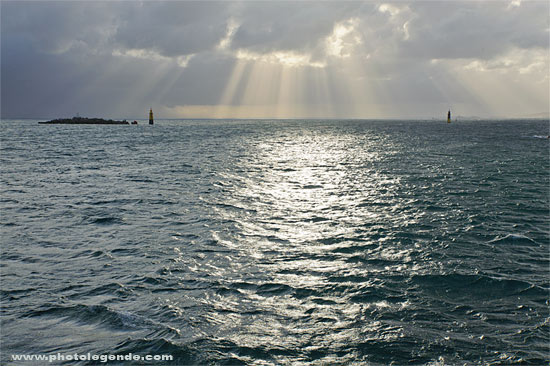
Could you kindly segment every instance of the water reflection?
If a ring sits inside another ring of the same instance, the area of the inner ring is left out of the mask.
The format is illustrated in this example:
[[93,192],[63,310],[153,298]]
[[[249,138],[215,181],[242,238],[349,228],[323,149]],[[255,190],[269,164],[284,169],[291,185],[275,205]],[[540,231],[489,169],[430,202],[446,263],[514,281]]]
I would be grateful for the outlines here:
[[[391,339],[402,336],[403,329],[374,319],[374,314],[399,311],[406,307],[406,299],[397,296],[390,303],[378,295],[385,284],[371,275],[379,271],[404,272],[411,263],[413,249],[396,246],[386,229],[397,222],[410,221],[414,218],[400,216],[399,177],[379,168],[381,140],[388,149],[387,141],[378,136],[306,130],[284,138],[249,144],[248,158],[240,159],[241,164],[225,170],[222,174],[224,187],[230,187],[222,202],[218,202],[215,209],[221,220],[233,223],[232,229],[213,237],[220,243],[239,252],[239,263],[247,262],[259,276],[247,278],[244,284],[234,282],[228,286],[239,290],[208,300],[225,311],[212,316],[211,321],[221,326],[223,319],[231,324],[238,324],[239,331],[234,334],[223,332],[235,343],[248,347],[300,348],[319,354],[327,353],[324,362],[345,361],[336,351],[360,339]],[[231,312],[231,317],[226,317],[227,311]],[[234,172],[246,172],[245,176]]]
[[[8,138],[2,146],[5,188],[4,193],[4,283],[6,350],[0,363],[9,363],[9,354],[62,352],[136,354],[172,353],[178,364],[391,364],[544,363],[547,332],[547,199],[547,140],[526,137],[540,134],[545,122],[475,122],[443,127],[434,122],[318,121],[179,121],[149,129],[107,130],[97,127],[41,129],[32,121],[5,125]],[[40,167],[71,167],[58,170]]]

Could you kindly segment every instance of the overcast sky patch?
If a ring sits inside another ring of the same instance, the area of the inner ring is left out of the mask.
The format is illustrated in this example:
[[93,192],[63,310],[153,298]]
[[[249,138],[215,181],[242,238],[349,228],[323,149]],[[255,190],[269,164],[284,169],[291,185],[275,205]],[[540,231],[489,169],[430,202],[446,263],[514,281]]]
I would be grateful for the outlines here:
[[450,106],[459,114],[492,117],[516,117],[549,113],[549,44],[548,1],[510,1],[332,2],[198,2],[184,1],[105,2],[47,1],[33,2],[1,1],[1,86],[2,118],[37,118],[64,117],[76,114],[123,118],[143,118],[151,105],[160,117],[242,117],[249,113],[251,118],[292,117],[357,118],[420,118],[439,117]]

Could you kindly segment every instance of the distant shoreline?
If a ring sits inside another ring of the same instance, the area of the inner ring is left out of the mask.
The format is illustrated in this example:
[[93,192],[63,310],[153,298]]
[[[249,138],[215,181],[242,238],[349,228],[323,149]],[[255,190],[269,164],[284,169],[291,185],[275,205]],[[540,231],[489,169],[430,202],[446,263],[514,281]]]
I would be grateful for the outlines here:
[[126,125],[130,124],[126,120],[120,121],[110,119],[106,120],[101,118],[92,118],[74,117],[70,119],[56,119],[48,121],[42,122],[37,122],[40,124],[84,124],[88,125],[90,124],[113,125]]

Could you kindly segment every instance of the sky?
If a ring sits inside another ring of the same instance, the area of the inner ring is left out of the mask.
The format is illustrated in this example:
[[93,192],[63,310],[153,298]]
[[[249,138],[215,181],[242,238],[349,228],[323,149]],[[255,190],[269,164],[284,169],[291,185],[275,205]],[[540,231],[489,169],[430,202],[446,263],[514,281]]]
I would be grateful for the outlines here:
[[1,118],[64,118],[76,115],[108,118],[146,119],[150,107],[158,118],[445,118],[448,108],[457,116],[496,118],[548,117],[550,113],[549,2],[532,0],[452,1],[337,1],[222,1],[0,1],[1,20]]

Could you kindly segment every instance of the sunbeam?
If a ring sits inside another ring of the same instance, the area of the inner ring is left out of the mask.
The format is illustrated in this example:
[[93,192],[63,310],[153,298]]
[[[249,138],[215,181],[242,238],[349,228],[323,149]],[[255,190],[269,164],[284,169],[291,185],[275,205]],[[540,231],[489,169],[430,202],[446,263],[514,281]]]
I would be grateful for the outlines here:
[[220,118],[224,117],[224,113],[223,108],[233,103],[239,85],[242,81],[243,74],[245,70],[246,61],[242,60],[236,60],[234,67],[228,80],[221,98],[218,104],[218,109],[216,112],[216,117]]

